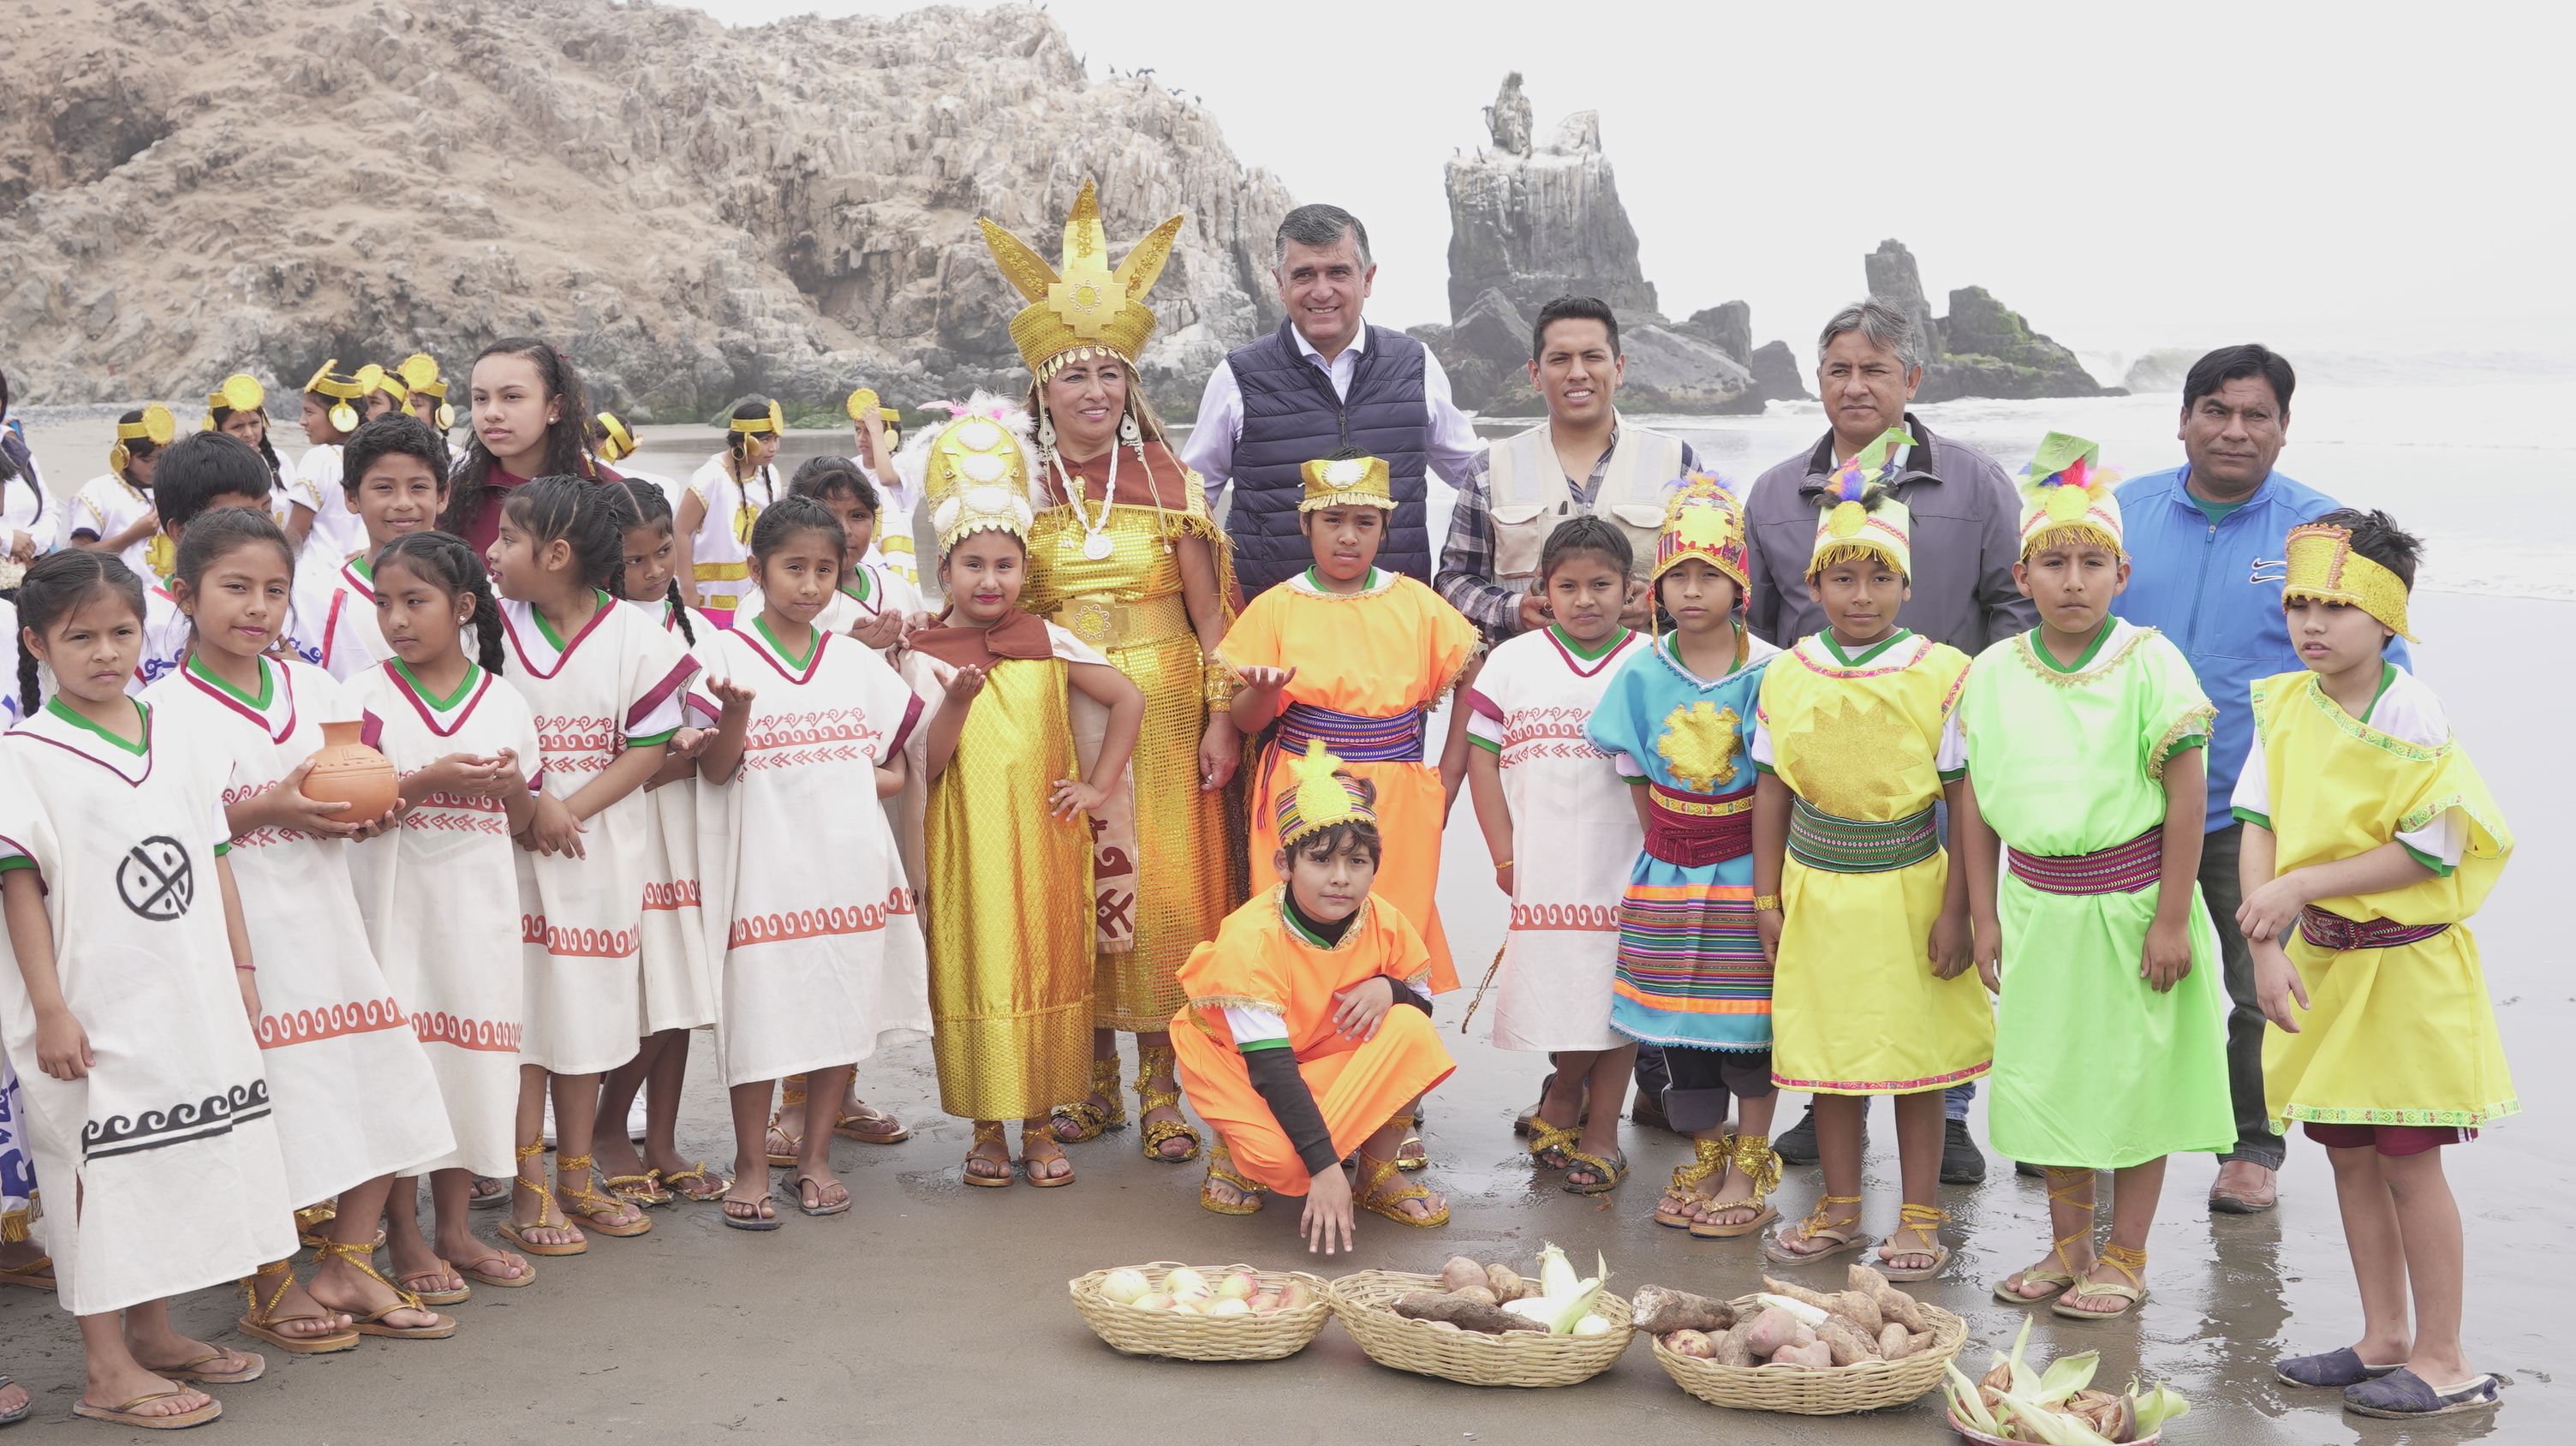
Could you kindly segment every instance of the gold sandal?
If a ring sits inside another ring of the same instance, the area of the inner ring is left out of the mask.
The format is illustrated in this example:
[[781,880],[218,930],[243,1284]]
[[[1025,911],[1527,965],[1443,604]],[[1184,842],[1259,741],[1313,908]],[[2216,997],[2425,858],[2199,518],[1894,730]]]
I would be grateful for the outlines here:
[[[2127,1284],[2103,1284],[2081,1281],[2051,1302],[2052,1313],[2063,1318],[2099,1321],[2116,1319],[2136,1311],[2148,1294],[2143,1282],[2143,1271],[2147,1261],[2147,1251],[2109,1244],[2100,1249],[2099,1262],[2111,1266],[2128,1280]],[[2072,1306],[2066,1296],[2110,1296],[2122,1300],[2123,1304],[2114,1311],[2091,1311]]]
[[[1150,1082],[1159,1078],[1171,1078],[1177,1087],[1176,1052],[1172,1047],[1140,1047],[1138,1085],[1139,1119],[1159,1108],[1169,1108],[1179,1115],[1182,1098],[1179,1089],[1159,1089]],[[1203,1141],[1195,1128],[1182,1119],[1143,1122],[1142,1151],[1148,1159],[1168,1164],[1184,1163],[1201,1157]],[[1186,1137],[1190,1149],[1177,1158],[1159,1152],[1160,1143]]]
[[[1062,1143],[1053,1136],[1051,1115],[1039,1121],[1022,1121],[1020,1168],[1029,1186],[1040,1188],[1058,1188],[1076,1183],[1069,1156],[1063,1153]],[[1030,1157],[1028,1150],[1031,1139],[1055,1146],[1056,1154],[1052,1157]],[[1040,1168],[1060,1160],[1068,1166],[1066,1173],[1052,1176],[1039,1174]]]
[[[294,1216],[299,1234],[299,1243],[305,1248],[319,1251],[331,1240],[327,1228],[336,1219],[337,1211],[335,1198],[296,1210]],[[388,1238],[381,1224],[375,1233],[371,1249],[382,1250]]]
[[609,1196],[643,1208],[651,1208],[670,1205],[678,1198],[676,1194],[663,1186],[659,1169],[648,1168],[643,1174],[605,1177],[599,1182]]
[[625,1203],[600,1193],[588,1184],[575,1188],[565,1186],[563,1182],[568,1175],[590,1173],[593,1161],[591,1156],[566,1157],[558,1153],[555,1168],[555,1189],[570,1198],[582,1217],[578,1224],[586,1231],[594,1231],[618,1238],[630,1238],[647,1233],[652,1228],[650,1220],[639,1213],[635,1220],[622,1224],[603,1223],[598,1218],[599,1214],[616,1212]]
[[[1900,1226],[1885,1243],[1874,1267],[1890,1282],[1926,1280],[1936,1277],[1947,1264],[1952,1252],[1940,1242],[1937,1232],[1939,1226],[1950,1221],[1948,1213],[1933,1207],[1907,1203],[1900,1206]],[[1933,1261],[1928,1267],[1899,1269],[1887,1263],[1894,1255],[1929,1254]],[[1928,1243],[1928,1248],[1921,1251],[1898,1249],[1897,1237],[1909,1233],[1916,1234]]]
[[541,1201],[538,1218],[524,1228],[506,1216],[496,1226],[496,1233],[527,1255],[556,1257],[578,1255],[587,1252],[587,1239],[561,1244],[536,1243],[524,1237],[524,1230],[575,1228],[570,1220],[559,1215],[553,1194],[545,1185],[542,1171],[538,1181],[531,1181],[518,1169],[529,1159],[542,1156],[546,1148],[541,1140],[514,1147],[516,1165],[512,1179],[514,1190],[525,1189]]
[[[1008,1188],[1013,1182],[1013,1170],[1003,1121],[976,1121],[973,1126],[973,1139],[967,1159],[969,1164],[978,1159],[1002,1167],[999,1175],[979,1175],[970,1168],[962,1170],[963,1182],[970,1186],[989,1188]],[[987,1144],[1002,1145],[1000,1157],[974,1155],[973,1147]]]
[[[1861,1197],[1839,1197],[1828,1194],[1820,1198],[1811,1213],[1789,1231],[1775,1231],[1762,1241],[1762,1251],[1766,1259],[1776,1264],[1791,1265],[1810,1264],[1876,1244],[1876,1238],[1860,1232],[1858,1211],[1847,1225],[1832,1225],[1832,1207],[1841,1204],[1860,1205]],[[1825,1250],[1801,1253],[1787,1248],[1783,1237],[1792,1234],[1800,1242],[1824,1240],[1832,1243]]]
[[[1575,1128],[1554,1126],[1535,1116],[1530,1123],[1527,1152],[1541,1169],[1552,1170],[1571,1169],[1571,1148],[1581,1140],[1580,1131]],[[1568,1164],[1551,1164],[1545,1157],[1552,1153],[1567,1158]]]
[[433,1268],[412,1273],[401,1278],[399,1287],[419,1297],[421,1305],[432,1306],[461,1303],[471,1298],[471,1284],[461,1284],[454,1287],[436,1286],[426,1289],[416,1287],[415,1282],[454,1273],[461,1282],[464,1278],[449,1261],[439,1258]]
[[[729,1190],[732,1182],[711,1169],[707,1161],[699,1160],[691,1168],[663,1177],[662,1183],[680,1196],[694,1202],[702,1202],[719,1198]],[[697,1181],[697,1186],[684,1185],[682,1181]]]
[[1768,1136],[1739,1135],[1731,1139],[1730,1164],[1744,1173],[1753,1186],[1749,1197],[1715,1201],[1703,1208],[1709,1212],[1749,1208],[1755,1209],[1754,1218],[1741,1222],[1692,1221],[1687,1230],[1694,1239],[1732,1239],[1751,1234],[1779,1218],[1778,1212],[1767,1200],[1783,1178],[1783,1162],[1770,1147]]
[[[328,1320],[339,1313],[279,1316],[276,1312],[286,1293],[296,1284],[291,1261],[283,1260],[261,1266],[254,1275],[240,1281],[246,1300],[246,1312],[237,1320],[236,1328],[244,1334],[297,1354],[324,1354],[353,1349],[361,1342],[358,1331],[346,1328],[321,1336],[298,1336],[279,1330],[280,1326],[308,1320]],[[264,1302],[254,1282],[275,1282]]]
[[[1234,1169],[1229,1148],[1221,1136],[1209,1153],[1200,1199],[1203,1208],[1216,1213],[1238,1216],[1260,1213],[1266,1202],[1267,1188],[1243,1176]],[[1208,1182],[1220,1181],[1243,1193],[1244,1199],[1231,1203],[1218,1201],[1207,1187]]]
[[1410,1184],[1391,1194],[1380,1195],[1381,1187],[1394,1180],[1398,1171],[1398,1161],[1376,1159],[1363,1147],[1356,1153],[1361,1181],[1353,1202],[1361,1208],[1400,1224],[1417,1228],[1432,1228],[1448,1224],[1451,1213],[1446,1203],[1434,1214],[1418,1217],[1401,1209],[1403,1201],[1428,1198],[1433,1192],[1419,1184]]
[[[1088,1097],[1069,1105],[1056,1106],[1051,1112],[1050,1132],[1055,1132],[1059,1143],[1084,1143],[1095,1139],[1105,1132],[1122,1128],[1128,1123],[1122,1096],[1121,1063],[1114,1055],[1107,1059],[1096,1059],[1092,1062],[1091,1083],[1093,1095],[1111,1102],[1105,1109]],[[1067,1121],[1077,1126],[1070,1136],[1055,1131],[1055,1124]]]
[[[910,1138],[912,1132],[889,1113],[862,1102],[859,1110],[840,1114],[834,1126],[834,1133],[838,1136],[871,1145],[892,1145],[902,1143]],[[853,1127],[881,1123],[884,1128],[871,1130]]]
[[[1664,1199],[1685,1198],[1698,1202],[1692,1209],[1707,1209],[1710,1196],[1695,1187],[1719,1171],[1731,1160],[1735,1136],[1728,1135],[1716,1140],[1694,1139],[1695,1158],[1692,1163],[1676,1167]],[[1689,1215],[1671,1212],[1660,1199],[1652,1217],[1657,1225],[1688,1230],[1694,1222]]]
[[362,1247],[333,1241],[326,1244],[322,1253],[326,1259],[336,1257],[393,1291],[397,1298],[396,1303],[366,1314],[350,1312],[355,1321],[354,1330],[360,1334],[390,1338],[423,1340],[448,1338],[456,1333],[458,1322],[453,1318],[431,1310],[433,1323],[427,1326],[395,1327],[382,1324],[385,1317],[399,1310],[425,1310],[421,1296],[396,1286],[373,1268],[371,1261],[372,1252]]
[[2035,1282],[2055,1288],[2035,1297],[2013,1290],[2011,1277],[1996,1281],[1991,1288],[1994,1298],[2005,1303],[2028,1306],[2053,1302],[2077,1284],[2080,1273],[2065,1252],[2067,1246],[2079,1240],[2090,1240],[2097,1201],[2091,1197],[2081,1201],[2072,1198],[2079,1187],[2088,1198],[2095,1194],[2096,1172],[2089,1168],[2043,1167],[2049,1203],[2081,1204],[2089,1218],[2084,1231],[2055,1241],[2050,1257],[2066,1269],[2027,1268],[2017,1273],[2023,1282]]
[[53,1260],[48,1256],[40,1256],[20,1267],[0,1269],[0,1283],[47,1291],[57,1290],[57,1283],[52,1268]]
[[[797,1162],[798,1141],[783,1129],[782,1122],[789,1112],[799,1110],[809,1101],[804,1076],[789,1076],[781,1082],[780,1108],[771,1115],[764,1141],[767,1163],[774,1167],[793,1167]],[[782,1141],[787,1147],[783,1151],[778,1147]]]

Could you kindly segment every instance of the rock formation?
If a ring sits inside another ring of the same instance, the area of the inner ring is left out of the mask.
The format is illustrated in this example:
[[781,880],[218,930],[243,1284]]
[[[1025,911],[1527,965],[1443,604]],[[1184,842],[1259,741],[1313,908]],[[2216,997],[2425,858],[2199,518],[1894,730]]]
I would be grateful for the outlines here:
[[1935,321],[1924,297],[1915,260],[1900,242],[1889,238],[1864,263],[1870,292],[1905,312],[1924,333],[1929,358],[1917,400],[1928,403],[1962,397],[2032,398],[2096,396],[2107,392],[2077,361],[2073,351],[2032,330],[2025,320],[1980,287],[1972,286],[1949,292],[1950,315]]
[[862,381],[907,404],[1010,383],[1020,372],[1006,324],[1022,301],[997,277],[973,224],[982,213],[1056,255],[1061,225],[1084,176],[1097,177],[1112,243],[1122,246],[1177,210],[1190,216],[1152,300],[1164,323],[1144,368],[1165,410],[1186,414],[1215,361],[1280,318],[1267,278],[1270,238],[1292,200],[1273,177],[1239,166],[1207,110],[1143,77],[1090,80],[1060,27],[1033,6],[816,20],[729,31],[702,12],[631,0],[462,0],[410,9],[380,0],[55,0],[0,19],[10,63],[0,117],[0,345],[22,402],[192,400],[237,368],[290,392],[327,356],[351,365],[427,349],[455,370],[495,336],[530,332],[556,340],[592,380],[600,401],[641,420],[703,417],[753,389],[837,416],[840,396]]

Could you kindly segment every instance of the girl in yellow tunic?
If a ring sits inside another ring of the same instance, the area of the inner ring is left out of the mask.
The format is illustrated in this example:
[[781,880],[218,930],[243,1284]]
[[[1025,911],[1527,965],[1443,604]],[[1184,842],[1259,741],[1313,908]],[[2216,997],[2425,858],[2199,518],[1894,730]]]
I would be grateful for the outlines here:
[[1355,775],[1375,785],[1377,827],[1388,841],[1388,858],[1374,885],[1377,897],[1401,910],[1420,932],[1430,953],[1433,993],[1455,990],[1459,982],[1434,899],[1450,784],[1435,763],[1424,762],[1424,720],[1480,651],[1476,626],[1425,585],[1372,567],[1393,505],[1385,461],[1362,456],[1306,463],[1300,522],[1312,545],[1315,566],[1252,600],[1225,638],[1223,656],[1243,680],[1231,707],[1236,727],[1249,736],[1277,719],[1281,727],[1254,789],[1251,883],[1256,894],[1277,880],[1270,863],[1280,839],[1270,815],[1280,791],[1296,786],[1291,764],[1318,739]]
[[1910,577],[1909,514],[1881,489],[1904,433],[1893,431],[1855,456],[1828,488],[1807,584],[1831,624],[1773,661],[1762,680],[1751,757],[1760,773],[1755,804],[1755,919],[1773,963],[1773,1083],[1812,1093],[1826,1194],[1808,1219],[1765,1240],[1766,1256],[1793,1264],[1860,1248],[1861,1131],[1868,1096],[1895,1095],[1904,1187],[1900,1229],[1881,1252],[1879,1266],[1892,1279],[1930,1279],[1950,1256],[1935,1231],[1948,1216],[1932,1206],[1943,1139],[1942,1089],[1984,1074],[1992,1064],[1992,1011],[1970,964],[1964,877],[1949,870],[1932,809],[1964,774],[1965,758],[1954,711],[1969,663],[1964,654],[1895,626]]
[[2345,1387],[2346,1408],[2368,1416],[2406,1419],[2490,1408],[2498,1400],[2495,1380],[2470,1368],[2460,1346],[2463,1244],[2459,1210],[2442,1171],[2440,1146],[2474,1137],[2477,1127],[2519,1110],[2468,920],[2495,884],[2514,841],[2430,689],[2380,656],[2389,636],[2406,634],[2406,601],[2420,544],[2382,513],[2335,512],[2289,533],[2284,594],[2290,633],[2309,671],[2264,679],[2251,689],[2258,742],[2232,795],[2232,811],[2248,824],[2240,867],[2246,898],[2238,916],[2254,953],[2258,996],[2272,1024],[2262,1061],[2274,1131],[2296,1120],[2329,1152],[2364,1311],[2364,1334],[2353,1347],[2279,1362],[2278,1374],[2295,1385]]
[[1113,796],[1093,845],[1097,965],[1091,1093],[1056,1112],[1059,1140],[1085,1141],[1124,1123],[1116,1035],[1138,1035],[1140,1133],[1146,1157],[1175,1164],[1198,1156],[1200,1139],[1181,1114],[1168,1023],[1184,1000],[1176,972],[1195,944],[1211,937],[1239,896],[1223,792],[1238,769],[1239,741],[1226,708],[1235,688],[1231,670],[1210,666],[1233,618],[1234,582],[1227,536],[1208,514],[1199,478],[1171,456],[1135,366],[1157,322],[1144,303],[1182,217],[1138,240],[1116,273],[1105,273],[1107,240],[1092,187],[1086,183],[1066,224],[1063,275],[1086,273],[1107,299],[1100,309],[1059,314],[1031,261],[1036,254],[986,223],[996,260],[1031,303],[1013,320],[1012,335],[1033,377],[1025,405],[1034,420],[1039,487],[1021,608],[1062,626],[1102,653],[1143,692],[1147,705],[1130,785]]
[[[925,807],[927,924],[934,1050],[944,1110],[976,1121],[963,1178],[969,1185],[1008,1186],[1012,1177],[1003,1124],[1021,1120],[1021,1166],[1033,1187],[1070,1185],[1074,1174],[1050,1128],[1051,1105],[1080,1095],[1087,1073],[1092,1015],[1091,831],[1135,744],[1145,702],[1132,683],[1071,634],[1018,610],[1029,516],[1026,459],[1013,428],[986,415],[967,415],[928,440],[927,485],[942,549],[940,573],[952,605],[947,621],[907,639],[906,677],[937,710],[922,726],[907,764],[931,780]],[[1077,775],[1075,712],[1084,700],[1108,711],[1088,777]]]

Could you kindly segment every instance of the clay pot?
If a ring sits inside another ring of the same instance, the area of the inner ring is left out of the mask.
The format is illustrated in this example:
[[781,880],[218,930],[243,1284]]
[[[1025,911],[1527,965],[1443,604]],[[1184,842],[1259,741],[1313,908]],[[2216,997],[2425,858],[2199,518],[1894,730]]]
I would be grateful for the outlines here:
[[361,722],[323,722],[324,746],[314,755],[313,766],[302,785],[305,795],[318,801],[340,802],[348,806],[330,816],[335,820],[351,822],[380,817],[397,804],[398,780],[394,767],[382,753],[360,741]]

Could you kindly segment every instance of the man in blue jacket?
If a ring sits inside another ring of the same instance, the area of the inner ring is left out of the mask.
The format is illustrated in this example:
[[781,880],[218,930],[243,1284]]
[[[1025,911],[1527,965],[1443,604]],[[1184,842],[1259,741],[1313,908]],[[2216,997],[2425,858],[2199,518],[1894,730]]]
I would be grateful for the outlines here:
[[[2185,652],[2218,713],[2206,757],[2209,805],[2199,880],[2220,944],[2230,1001],[2228,1061],[2238,1140],[2223,1160],[2209,1200],[2213,1211],[2260,1214],[2275,1205],[2284,1141],[2269,1131],[2261,1060],[2265,1021],[2255,995],[2251,954],[2235,919],[2243,897],[2237,867],[2243,826],[2231,817],[2228,802],[2253,740],[2250,683],[2304,667],[2290,642],[2281,597],[2287,531],[2337,508],[2340,502],[2273,470],[2286,439],[2295,374],[2286,359],[2256,343],[2213,350],[2194,364],[2185,381],[2179,434],[2187,464],[2133,479],[2116,489],[2134,571],[2112,611],[2136,624],[2157,628]],[[2388,657],[2408,666],[2404,640],[2394,640]]]

